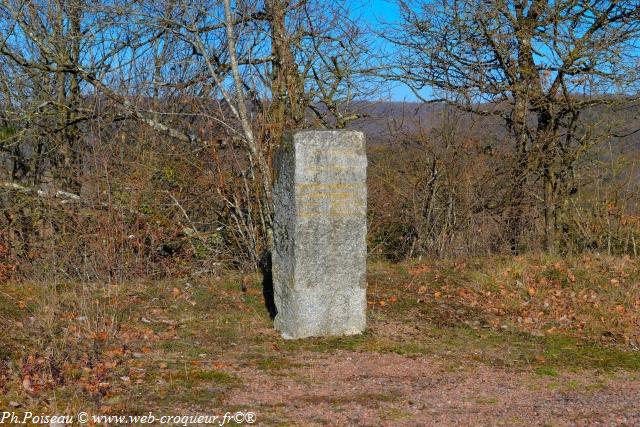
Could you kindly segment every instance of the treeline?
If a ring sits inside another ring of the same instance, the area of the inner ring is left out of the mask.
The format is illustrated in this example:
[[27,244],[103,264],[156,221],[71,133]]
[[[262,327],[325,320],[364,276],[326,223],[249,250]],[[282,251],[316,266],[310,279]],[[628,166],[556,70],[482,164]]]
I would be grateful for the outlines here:
[[[400,16],[396,22],[368,25],[357,3],[319,0],[212,1],[167,1],[7,0],[0,7],[0,277],[73,277],[88,280],[120,280],[137,276],[207,272],[222,267],[256,267],[269,251],[271,223],[271,154],[285,132],[300,128],[363,128],[370,135],[370,253],[392,259],[420,256],[462,256],[533,250],[553,252],[604,251],[637,255],[638,232],[636,151],[623,151],[637,134],[638,68],[640,8],[637,1],[568,3],[513,1],[504,2],[397,0]],[[410,111],[387,110],[380,97],[393,83],[407,86],[424,104],[429,117]]]
[[[404,118],[403,124],[409,131],[395,133],[390,144],[379,144],[369,147],[369,199],[370,253],[395,261],[411,257],[461,257],[511,253],[512,238],[509,227],[512,204],[509,174],[515,160],[502,130],[496,121],[472,118],[469,114],[450,109]],[[592,148],[575,167],[575,171],[566,184],[572,186],[558,206],[555,226],[557,230],[556,251],[562,254],[573,254],[589,251],[611,254],[636,256],[640,250],[640,139],[634,135],[625,138],[614,138]],[[533,177],[524,196],[520,201],[523,211],[519,252],[542,252],[546,251],[544,223],[544,194]],[[592,119],[593,126],[606,126],[602,123],[631,123],[624,115],[613,116],[600,110]]]

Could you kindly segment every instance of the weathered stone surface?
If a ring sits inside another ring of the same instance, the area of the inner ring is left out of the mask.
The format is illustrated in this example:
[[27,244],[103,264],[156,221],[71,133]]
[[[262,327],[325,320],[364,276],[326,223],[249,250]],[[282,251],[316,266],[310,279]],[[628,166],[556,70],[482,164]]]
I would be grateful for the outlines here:
[[313,336],[350,335],[362,332],[366,324],[366,168],[367,164],[364,134],[352,131],[301,131],[286,137],[276,153],[274,161],[274,182],[273,197],[275,210],[273,231],[274,235],[273,269],[274,298],[278,313],[275,319],[275,326],[285,338],[301,338]]

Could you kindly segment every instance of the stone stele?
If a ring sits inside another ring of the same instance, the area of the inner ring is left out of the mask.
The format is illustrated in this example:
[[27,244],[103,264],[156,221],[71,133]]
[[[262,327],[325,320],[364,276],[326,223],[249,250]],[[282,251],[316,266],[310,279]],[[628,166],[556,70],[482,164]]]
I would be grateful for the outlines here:
[[316,336],[353,335],[364,331],[366,324],[366,208],[367,204],[366,173],[367,163],[364,134],[354,131],[301,131],[286,136],[275,154],[273,199],[275,212],[273,228],[274,248],[272,255],[274,299],[277,310],[275,325],[285,339],[293,339]]

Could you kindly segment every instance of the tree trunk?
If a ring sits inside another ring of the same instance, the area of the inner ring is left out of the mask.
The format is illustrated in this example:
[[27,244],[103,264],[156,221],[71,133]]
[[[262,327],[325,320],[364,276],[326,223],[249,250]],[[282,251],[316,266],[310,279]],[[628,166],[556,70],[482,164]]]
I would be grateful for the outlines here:
[[[56,76],[57,92],[58,122],[59,142],[55,155],[54,168],[54,174],[59,186],[72,193],[80,193],[82,169],[82,149],[80,145],[81,138],[77,122],[77,116],[80,100],[80,89],[78,73],[67,74],[59,71]],[[57,54],[61,63],[67,63],[72,66],[78,65],[80,52],[80,42],[81,34],[80,25],[82,9],[81,0],[61,0],[59,4],[60,11],[56,27],[56,41],[58,45]],[[66,25],[64,17],[68,20]],[[68,31],[65,30],[68,24]]]
[[552,173],[547,166],[547,169],[544,174],[544,201],[543,199],[544,207],[544,239],[546,252],[550,254],[555,254],[557,251],[556,238],[556,204]]
[[543,205],[544,227],[544,241],[545,251],[550,254],[557,253],[556,224],[557,208],[556,177],[554,166],[555,150],[557,142],[556,122],[549,105],[538,110],[537,145],[540,149],[541,169],[543,184]]
[[512,255],[518,255],[521,249],[520,240],[522,234],[524,222],[523,217],[524,211],[523,204],[525,196],[525,189],[527,178],[527,154],[526,149],[527,143],[526,120],[528,108],[528,102],[525,96],[518,96],[515,101],[514,109],[512,119],[513,127],[513,131],[515,135],[515,161],[512,166],[511,177],[511,191],[509,195],[509,201],[507,225],[508,238]]
[[[66,138],[70,154],[67,161],[70,177],[67,186],[67,191],[80,195],[83,163],[83,150],[81,146],[81,140],[79,127],[77,122],[80,105],[80,88],[79,75],[75,73],[70,74],[69,91],[69,96],[67,114],[67,131]],[[79,66],[80,58],[81,28],[82,0],[70,0],[69,5],[69,19],[70,23],[69,40],[69,60],[75,66]]]
[[303,89],[298,70],[291,50],[290,39],[286,26],[286,18],[289,0],[269,0],[268,5],[269,21],[271,32],[271,45],[273,60],[272,64],[271,89],[272,95],[270,113],[271,119],[270,140],[278,144],[284,131],[294,127],[304,120],[304,110],[301,93]]

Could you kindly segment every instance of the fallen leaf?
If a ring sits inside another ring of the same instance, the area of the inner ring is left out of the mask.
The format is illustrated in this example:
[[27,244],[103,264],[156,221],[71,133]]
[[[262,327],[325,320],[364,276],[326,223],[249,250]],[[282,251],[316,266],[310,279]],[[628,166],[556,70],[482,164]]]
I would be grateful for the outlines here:
[[35,391],[32,384],[31,379],[29,375],[26,375],[22,380],[22,385],[23,387],[28,393],[33,394]]
[[121,347],[113,347],[115,348],[111,348],[105,351],[105,355],[108,357],[115,357],[124,355],[124,349]]
[[429,272],[430,270],[430,268],[428,266],[424,265],[418,265],[420,266],[415,266],[410,269],[409,272],[412,276],[416,276],[420,274]]

